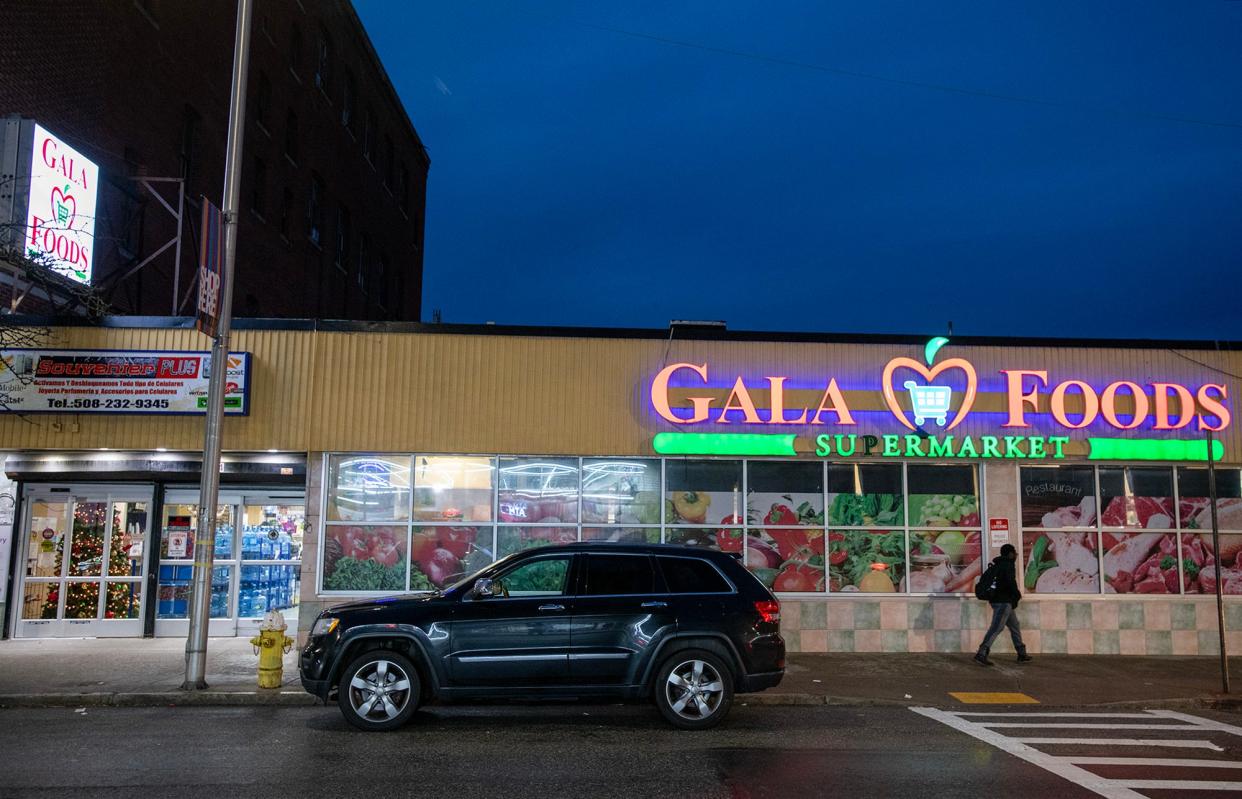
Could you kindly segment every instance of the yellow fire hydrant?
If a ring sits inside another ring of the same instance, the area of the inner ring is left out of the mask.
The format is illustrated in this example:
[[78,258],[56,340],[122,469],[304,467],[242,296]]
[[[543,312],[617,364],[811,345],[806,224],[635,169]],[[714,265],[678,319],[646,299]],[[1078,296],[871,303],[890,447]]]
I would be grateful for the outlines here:
[[249,640],[259,657],[258,684],[259,688],[278,688],[282,685],[283,665],[283,655],[288,653],[295,641],[284,634],[287,627],[282,614],[275,609],[266,614],[259,627],[259,635]]

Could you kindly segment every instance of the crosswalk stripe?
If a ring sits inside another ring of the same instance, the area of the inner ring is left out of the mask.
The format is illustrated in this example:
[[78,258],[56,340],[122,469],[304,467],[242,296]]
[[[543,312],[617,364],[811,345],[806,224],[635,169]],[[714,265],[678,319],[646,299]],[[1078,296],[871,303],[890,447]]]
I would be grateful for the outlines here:
[[1144,799],[1143,795],[1079,767],[1000,734],[984,728],[977,724],[958,717],[951,713],[934,708],[920,707],[910,707],[912,711],[953,728],[1088,789],[1107,799]]
[[1060,744],[1079,745],[1126,746],[1160,747],[1173,748],[1195,748],[1208,749],[1220,752],[1223,748],[1210,741],[1204,740],[1152,739],[1089,738],[1072,738],[1014,737],[1008,739],[1028,744],[1051,745]]
[[1216,760],[1207,758],[1156,758],[1122,757],[1066,756],[1060,759],[1079,765],[1119,765],[1185,767],[1196,767],[1230,769],[1242,769],[1242,763],[1231,761]]
[[1204,727],[1194,724],[1182,725],[1160,724],[1116,723],[1097,724],[1093,723],[1079,723],[999,722],[995,723],[985,722],[971,722],[981,726],[991,728],[1020,728],[1095,729],[1131,729],[1184,731],[1189,730],[1204,731]]
[[1170,710],[1153,710],[1149,712],[1154,716],[1189,722],[1201,728],[1214,730],[1242,736],[1242,727],[1237,726],[1214,720]]
[[1175,780],[1115,780],[1111,783],[1122,788],[1151,789],[1202,790],[1221,791],[1242,791],[1242,782],[1230,781],[1197,781]]
[[1153,717],[1148,713],[1093,713],[1071,712],[963,712],[954,711],[955,715],[967,717],[1002,717],[1025,718],[1062,717],[1093,718],[1115,718],[1138,719],[1149,719]]

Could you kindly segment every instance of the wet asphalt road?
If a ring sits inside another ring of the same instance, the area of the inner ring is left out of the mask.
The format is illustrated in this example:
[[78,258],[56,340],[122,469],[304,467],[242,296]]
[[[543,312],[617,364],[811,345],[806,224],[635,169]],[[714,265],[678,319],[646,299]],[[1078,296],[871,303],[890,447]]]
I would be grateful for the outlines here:
[[180,797],[304,796],[540,797],[751,797],[970,797],[998,795],[993,785],[1010,785],[1009,795],[1071,799],[1092,794],[1038,768],[902,708],[736,707],[723,727],[704,733],[675,732],[646,706],[434,707],[421,712],[411,725],[393,734],[362,734],[345,725],[336,708],[91,708],[83,714],[70,709],[16,709],[0,711],[0,796],[171,796]]

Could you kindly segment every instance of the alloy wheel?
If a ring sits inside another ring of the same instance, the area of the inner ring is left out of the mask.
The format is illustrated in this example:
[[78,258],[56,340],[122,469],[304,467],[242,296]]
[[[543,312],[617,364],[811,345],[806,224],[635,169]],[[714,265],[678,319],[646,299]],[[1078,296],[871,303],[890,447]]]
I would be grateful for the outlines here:
[[397,717],[410,701],[411,685],[409,677],[399,665],[386,659],[380,659],[368,663],[358,670],[349,683],[349,702],[358,716],[369,721],[386,721]]
[[682,663],[673,668],[670,672],[665,685],[666,696],[670,709],[679,716],[688,720],[698,721],[711,717],[720,706],[724,693],[724,686],[720,675],[712,665],[704,660],[694,659]]

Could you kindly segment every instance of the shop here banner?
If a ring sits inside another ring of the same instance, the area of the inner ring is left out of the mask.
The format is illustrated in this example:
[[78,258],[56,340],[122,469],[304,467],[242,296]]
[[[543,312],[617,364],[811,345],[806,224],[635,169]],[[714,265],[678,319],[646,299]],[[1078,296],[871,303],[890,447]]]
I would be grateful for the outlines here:
[[[163,414],[168,415],[206,414],[211,359],[208,352],[39,349],[0,349],[0,413],[46,413]],[[248,416],[251,353],[232,351],[228,356],[225,414]]]

